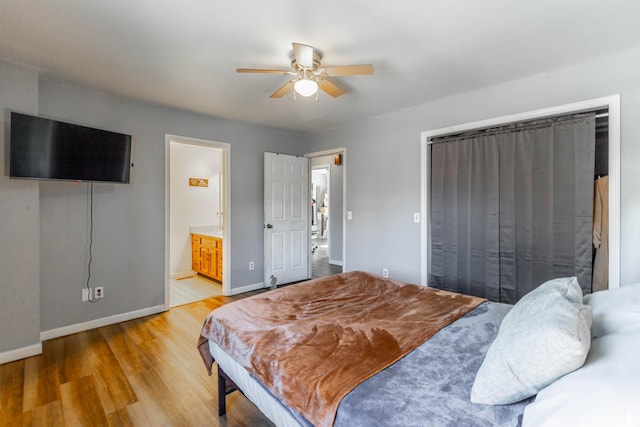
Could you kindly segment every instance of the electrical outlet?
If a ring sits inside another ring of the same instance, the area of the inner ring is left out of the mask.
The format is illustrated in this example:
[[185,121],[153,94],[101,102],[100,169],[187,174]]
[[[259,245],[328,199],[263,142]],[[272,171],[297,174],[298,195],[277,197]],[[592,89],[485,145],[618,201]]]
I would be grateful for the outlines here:
[[387,268],[383,268],[382,272],[382,276],[385,278],[388,278],[389,276],[389,272]]
[[249,264],[249,270],[253,270],[255,269],[255,265],[254,261],[250,261]]
[[98,287],[96,287],[95,290],[94,295],[96,299],[99,299],[103,297],[104,295],[104,290],[102,286]]
[[85,302],[89,301],[91,298],[91,288],[83,288],[82,291],[82,301]]

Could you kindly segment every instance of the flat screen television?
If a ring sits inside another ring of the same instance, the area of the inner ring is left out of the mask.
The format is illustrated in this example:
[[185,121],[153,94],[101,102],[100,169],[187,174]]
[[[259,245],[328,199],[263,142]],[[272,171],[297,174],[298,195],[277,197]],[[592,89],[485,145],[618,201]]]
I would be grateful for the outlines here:
[[21,178],[51,180],[92,181],[123,183],[129,183],[131,164],[131,136],[123,134],[15,112],[11,112],[9,159],[10,178]]

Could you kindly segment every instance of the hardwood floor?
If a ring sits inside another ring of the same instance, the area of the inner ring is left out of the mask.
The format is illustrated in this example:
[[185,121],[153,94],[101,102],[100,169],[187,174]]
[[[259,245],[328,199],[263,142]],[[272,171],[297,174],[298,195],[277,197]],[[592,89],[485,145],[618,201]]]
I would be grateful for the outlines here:
[[312,278],[317,278],[342,273],[343,270],[341,266],[329,264],[328,250],[327,243],[327,239],[313,239],[312,243],[317,247],[312,254]]
[[[173,308],[167,312],[79,333],[43,342],[43,354],[25,359],[0,365],[0,426],[201,426],[247,426],[256,427],[273,425],[256,407],[238,392],[227,396],[227,415],[218,418],[216,374],[209,378],[195,346],[203,320],[210,311],[226,303],[269,290],[265,289],[230,297],[218,296]],[[312,257],[313,278],[340,273],[343,268],[329,264],[326,245],[321,242]]]
[[174,308],[164,313],[100,328],[44,342],[42,355],[0,365],[0,426],[253,426],[273,426],[240,392],[227,396],[227,415],[219,418],[217,414],[217,391],[215,374],[209,378],[195,346],[203,320],[211,310],[231,300],[262,292],[262,290],[234,297],[217,297]]

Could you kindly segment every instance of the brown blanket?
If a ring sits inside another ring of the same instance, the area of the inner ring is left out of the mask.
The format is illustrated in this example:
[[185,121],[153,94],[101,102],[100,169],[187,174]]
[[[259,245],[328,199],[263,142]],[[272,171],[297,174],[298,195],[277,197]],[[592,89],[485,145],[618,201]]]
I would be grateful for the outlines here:
[[210,374],[213,360],[209,352],[207,340],[213,341],[264,384],[266,388],[317,426],[331,426],[341,399],[358,384],[392,364],[424,342],[440,330],[480,304],[482,299],[414,285],[409,285],[361,272],[351,272],[281,288],[225,305],[213,311],[205,321],[198,345],[199,350]]

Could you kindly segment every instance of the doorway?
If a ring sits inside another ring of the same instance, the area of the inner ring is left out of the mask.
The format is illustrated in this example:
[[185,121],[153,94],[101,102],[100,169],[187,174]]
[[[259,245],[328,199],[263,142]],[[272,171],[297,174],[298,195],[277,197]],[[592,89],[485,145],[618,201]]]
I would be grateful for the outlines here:
[[431,269],[432,254],[430,249],[431,245],[431,220],[430,216],[431,204],[431,152],[429,145],[434,137],[451,134],[457,134],[472,129],[487,128],[495,126],[561,115],[591,111],[598,112],[604,110],[608,111],[606,161],[609,197],[608,202],[609,221],[608,226],[608,288],[615,288],[620,286],[620,255],[619,251],[620,231],[619,217],[620,207],[620,194],[619,190],[620,174],[620,99],[619,94],[607,97],[600,98],[507,116],[494,119],[446,128],[423,132],[421,148],[422,200],[421,253],[421,268],[422,274],[421,281],[422,285],[429,285],[429,276]]
[[[228,144],[184,137],[166,135],[165,193],[165,308],[169,308],[219,295],[228,295],[229,279],[229,232],[225,215],[228,208]],[[211,237],[221,244],[222,272],[221,276],[203,273],[199,265],[200,250],[195,254],[192,236],[202,236]]]
[[311,205],[310,248],[311,252],[310,261],[312,278],[323,277],[343,272],[344,266],[345,217],[344,212],[345,190],[344,169],[345,150],[344,148],[306,155],[310,158],[311,179],[310,185]]

